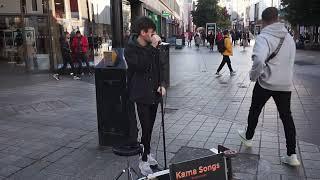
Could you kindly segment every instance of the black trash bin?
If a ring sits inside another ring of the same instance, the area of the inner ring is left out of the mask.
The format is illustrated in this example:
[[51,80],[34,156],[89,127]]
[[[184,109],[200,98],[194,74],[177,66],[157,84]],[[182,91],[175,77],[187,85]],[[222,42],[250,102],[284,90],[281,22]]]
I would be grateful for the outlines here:
[[168,43],[161,43],[159,47],[160,51],[160,53],[159,57],[162,64],[165,64],[164,73],[164,80],[167,88],[168,87],[170,86],[170,57],[169,59],[170,55],[169,57],[170,44]]
[[99,139],[99,144],[102,146],[113,146],[125,144],[129,141],[129,129],[128,106],[127,107],[128,100],[126,80],[127,78],[127,65],[123,58],[123,49],[118,52],[119,53],[116,65],[112,66],[110,65],[110,61],[104,60],[97,64],[95,68],[95,73],[96,95],[98,127]]

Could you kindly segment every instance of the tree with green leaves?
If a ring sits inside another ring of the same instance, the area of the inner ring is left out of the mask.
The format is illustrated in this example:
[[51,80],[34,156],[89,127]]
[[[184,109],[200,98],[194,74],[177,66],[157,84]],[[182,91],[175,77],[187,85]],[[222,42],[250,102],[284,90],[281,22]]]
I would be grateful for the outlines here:
[[320,23],[319,19],[320,15],[320,1],[318,0],[282,0],[282,5],[283,7],[280,12],[290,23],[294,28],[293,28],[295,32],[295,37],[299,37],[299,29],[296,28],[299,26],[304,26],[313,28],[311,33],[313,37],[314,42],[318,43],[318,39],[319,33],[318,31]]
[[223,28],[227,28],[231,25],[230,16],[225,8],[218,6],[218,0],[198,0],[195,10],[191,12],[193,19],[193,23],[198,27],[205,27],[207,23],[216,22],[218,27]]
[[282,12],[283,12],[286,19],[293,25],[302,25],[307,26],[320,25],[319,16],[320,18],[320,1],[318,0],[282,0],[282,5],[283,7]]

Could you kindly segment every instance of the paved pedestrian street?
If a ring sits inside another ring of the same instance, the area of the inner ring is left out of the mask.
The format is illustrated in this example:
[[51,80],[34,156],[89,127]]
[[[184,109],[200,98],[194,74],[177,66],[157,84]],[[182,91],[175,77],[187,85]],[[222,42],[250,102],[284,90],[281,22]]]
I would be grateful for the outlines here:
[[[297,131],[297,154],[302,163],[300,167],[293,168],[280,163],[280,156],[286,154],[286,148],[283,127],[274,102],[271,98],[261,113],[258,127],[255,134],[252,148],[247,149],[241,144],[236,130],[245,128],[254,84],[249,81],[248,72],[251,66],[251,57],[252,46],[243,51],[238,45],[234,50],[234,55],[231,59],[233,67],[237,72],[235,76],[230,76],[226,65],[222,71],[222,76],[217,78],[214,74],[220,63],[222,56],[216,52],[210,52],[205,46],[197,50],[193,47],[186,47],[181,50],[170,48],[171,86],[165,99],[166,107],[165,121],[166,145],[169,161],[174,158],[177,152],[186,148],[199,148],[210,149],[220,144],[239,152],[258,157],[259,165],[255,172],[246,171],[246,165],[234,175],[245,180],[257,179],[262,180],[311,180],[320,179],[320,123],[318,122],[320,114],[320,65],[318,52],[297,51],[295,70],[294,89],[292,96],[292,111]],[[94,77],[87,77],[80,81],[73,80],[69,77],[64,77],[59,81],[54,80],[50,74],[35,74],[37,75],[5,76],[0,77],[2,83],[0,90],[0,179],[42,180],[87,179],[112,180],[126,165],[127,159],[113,154],[110,147],[99,147],[98,140]],[[163,166],[163,145],[160,127],[161,115],[159,111],[153,133],[151,150],[156,156],[161,166]],[[137,171],[138,157],[130,157],[130,162]]]

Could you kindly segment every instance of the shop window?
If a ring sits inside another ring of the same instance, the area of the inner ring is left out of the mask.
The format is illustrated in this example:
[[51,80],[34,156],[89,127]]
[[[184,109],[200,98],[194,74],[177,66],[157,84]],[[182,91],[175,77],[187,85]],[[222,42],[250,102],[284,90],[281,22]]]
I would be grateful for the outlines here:
[[64,0],[55,0],[55,8],[56,18],[65,18],[65,13]]
[[79,19],[79,11],[78,4],[78,0],[70,0],[70,4],[71,16],[73,18]]
[[42,0],[42,3],[43,13],[48,13],[48,7],[49,5],[48,0]]
[[37,2],[37,0],[32,0],[32,11],[38,11]]
[[254,16],[254,20],[257,21],[259,20],[259,3],[256,3],[255,6]]

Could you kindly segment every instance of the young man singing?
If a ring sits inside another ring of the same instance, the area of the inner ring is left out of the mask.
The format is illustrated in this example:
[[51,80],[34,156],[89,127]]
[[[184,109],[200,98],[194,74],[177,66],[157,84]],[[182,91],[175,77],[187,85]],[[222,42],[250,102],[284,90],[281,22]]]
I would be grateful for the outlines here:
[[132,24],[132,34],[125,50],[125,56],[128,66],[128,87],[130,100],[136,103],[138,115],[142,129],[142,133],[141,142],[144,146],[144,150],[141,159],[139,163],[139,167],[143,175],[147,175],[153,173],[150,167],[158,164],[154,158],[150,153],[150,144],[152,132],[156,116],[158,105],[161,99],[161,96],[165,95],[166,91],[164,87],[163,76],[164,63],[163,65],[159,59],[159,51],[158,46],[162,39],[155,33],[156,26],[151,19],[144,17],[140,17]]

